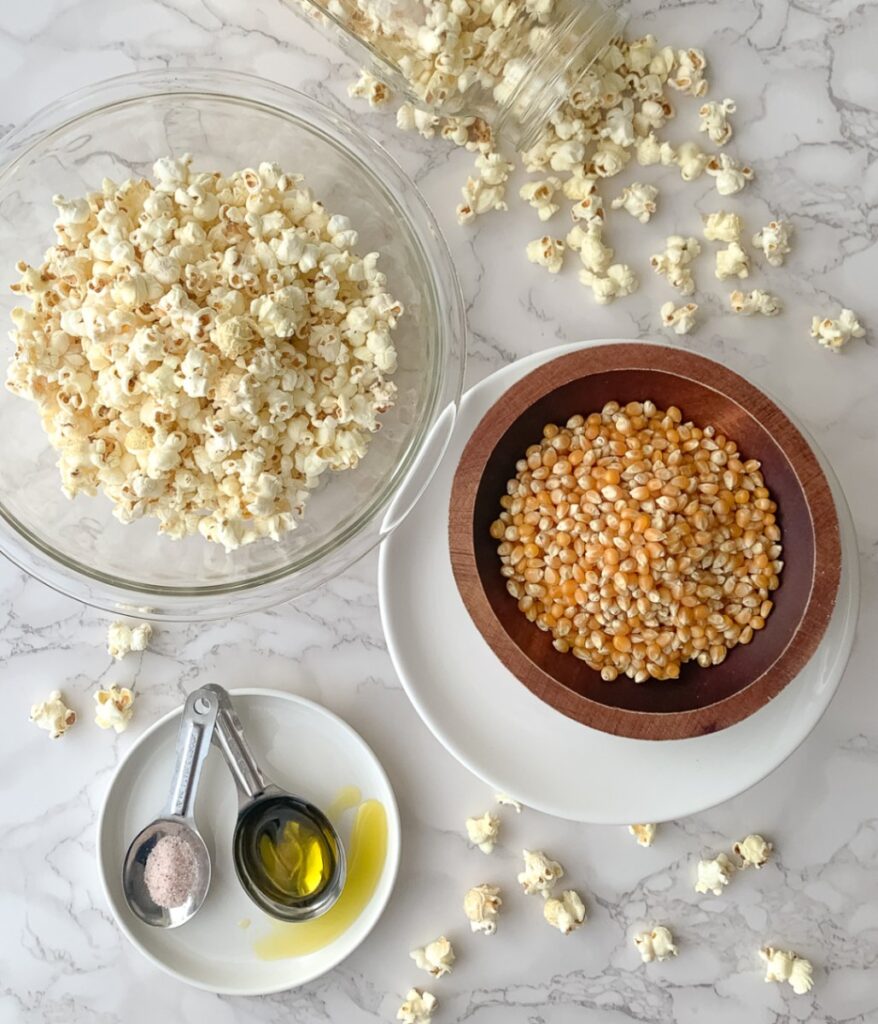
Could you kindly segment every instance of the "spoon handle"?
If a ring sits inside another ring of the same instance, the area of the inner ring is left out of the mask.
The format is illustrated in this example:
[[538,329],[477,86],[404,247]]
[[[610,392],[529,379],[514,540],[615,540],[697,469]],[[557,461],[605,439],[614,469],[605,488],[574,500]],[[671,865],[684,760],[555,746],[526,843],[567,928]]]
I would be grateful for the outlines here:
[[210,684],[203,689],[210,691],[218,699],[219,709],[216,725],[215,740],[219,746],[238,787],[240,797],[249,801],[263,793],[269,784],[246,741],[242,725],[227,690],[215,684]]
[[216,694],[203,687],[192,692],[185,703],[177,739],[176,760],[172,784],[166,810],[168,816],[192,817],[195,798],[202,767],[209,749],[219,709],[219,701]]

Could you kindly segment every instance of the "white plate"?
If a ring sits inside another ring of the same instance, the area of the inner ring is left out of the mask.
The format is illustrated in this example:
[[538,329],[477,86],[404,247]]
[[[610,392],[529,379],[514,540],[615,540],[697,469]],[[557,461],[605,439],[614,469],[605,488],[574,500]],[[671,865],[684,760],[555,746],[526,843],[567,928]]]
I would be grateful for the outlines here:
[[[279,785],[326,808],[344,786],[358,786],[364,799],[374,798],[384,804],[388,826],[387,856],[379,883],[366,907],[352,925],[329,945],[307,956],[269,961],[258,958],[253,944],[270,931],[271,921],[249,899],[237,883],[230,851],[238,804],[233,781],[215,745],[205,764],[197,798],[196,819],[214,859],[210,892],[203,907],[189,923],[174,930],[154,929],[134,917],[125,904],[121,888],[121,867],[129,842],[143,826],[159,815],[167,797],[181,708],[169,713],[144,733],[120,764],[108,789],[98,826],[98,854],[100,874],[109,904],[123,933],[152,962],[180,980],[220,994],[256,995],[284,991],[309,981],[336,966],[364,940],[383,912],[396,878],[400,846],[400,826],[397,805],[388,778],[373,752],[352,728],[325,708],[290,693],[263,689],[232,690],[232,697],[250,743],[269,777]],[[347,839],[352,813],[346,813],[339,826],[343,842]]]
[[447,513],[451,483],[463,447],[483,415],[509,387],[540,364],[574,349],[608,343],[595,341],[554,348],[520,360],[485,379],[465,395],[445,458],[419,503],[381,550],[379,573],[380,606],[389,651],[404,688],[427,726],[455,757],[494,788],[510,794],[530,806],[568,819],[607,824],[668,820],[694,814],[738,794],[766,776],[793,752],[815,726],[834,694],[851,650],[860,597],[856,543],[851,517],[838,482],[815,447],[835,497],[841,531],[842,571],[837,604],[823,641],[807,666],[774,700],[750,718],[717,734],[679,741],[648,742],[608,735],[570,720],[534,696],[500,662],[479,634],[460,598],[452,575],[447,537]]

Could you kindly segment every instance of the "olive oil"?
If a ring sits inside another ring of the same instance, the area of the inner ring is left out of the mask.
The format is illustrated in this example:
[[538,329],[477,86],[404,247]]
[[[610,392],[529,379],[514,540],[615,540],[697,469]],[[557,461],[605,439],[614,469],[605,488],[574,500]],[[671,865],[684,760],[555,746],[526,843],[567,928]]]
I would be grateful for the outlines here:
[[[323,915],[312,920],[296,924],[271,922],[269,933],[254,944],[255,952],[260,959],[271,960],[307,955],[331,943],[355,921],[370,900],[380,880],[387,854],[387,819],[384,807],[378,800],[367,800],[358,807],[347,846],[348,856],[346,882],[337,902]],[[334,803],[334,808],[343,795],[349,801],[352,793],[344,789]],[[302,876],[307,882],[308,874],[306,862]]]

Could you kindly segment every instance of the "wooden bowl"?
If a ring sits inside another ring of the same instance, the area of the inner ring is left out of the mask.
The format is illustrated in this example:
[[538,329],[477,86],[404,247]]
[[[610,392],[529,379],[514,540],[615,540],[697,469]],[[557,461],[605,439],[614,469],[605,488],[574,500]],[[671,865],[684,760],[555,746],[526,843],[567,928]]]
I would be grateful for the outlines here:
[[[602,731],[640,739],[679,739],[714,732],[748,717],[777,695],[811,658],[826,629],[835,602],[840,576],[840,541],[835,507],[829,485],[807,441],[779,408],[750,383],[716,362],[691,353],[659,345],[622,343],[582,349],[545,364],[518,382],[486,413],[463,451],[454,479],[450,502],[449,539],[452,567],[461,596],[478,629],[503,664],[538,697],[575,720]],[[526,619],[506,589],[490,525],[500,512],[499,500],[527,447],[541,439],[543,425],[600,410],[609,400],[624,403],[652,399],[661,409],[673,404],[700,427],[711,424],[736,442],[746,457],[761,460],[767,486],[778,506],[777,519],[781,527],[784,566],[772,613],[750,644],[735,647],[722,664],[704,669],[691,662],[684,665],[678,680],[635,682],[624,676],[607,683],[581,660],[554,650],[551,637]]]

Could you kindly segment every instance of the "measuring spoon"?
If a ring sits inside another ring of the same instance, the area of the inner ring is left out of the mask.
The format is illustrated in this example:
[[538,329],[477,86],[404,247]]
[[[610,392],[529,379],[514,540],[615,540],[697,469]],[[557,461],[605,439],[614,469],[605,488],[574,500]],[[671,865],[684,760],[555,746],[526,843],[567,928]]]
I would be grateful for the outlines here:
[[[334,905],[341,893],[346,877],[345,853],[337,832],[325,814],[314,805],[283,790],[266,778],[245,740],[243,729],[228,692],[217,684],[204,687],[218,698],[219,706],[214,741],[220,747],[237,785],[239,797],[239,810],[233,838],[233,858],[239,881],[252,900],[269,915],[288,922],[301,922],[321,916]],[[301,893],[279,883],[266,866],[266,855],[277,848],[277,840],[289,823],[305,830],[311,842],[317,844],[322,869],[320,884],[311,892]]]
[[[147,924],[157,927],[175,928],[189,921],[203,904],[211,880],[211,864],[208,850],[194,820],[194,803],[202,767],[209,749],[220,705],[217,695],[208,688],[201,688],[192,692],[186,700],[178,733],[173,781],[164,814],[144,828],[131,843],[123,863],[122,884],[124,896],[132,912]],[[167,836],[177,837],[188,844],[194,863],[194,882],[184,900],[177,906],[167,907],[156,904],[144,879],[147,861],[158,841]]]

